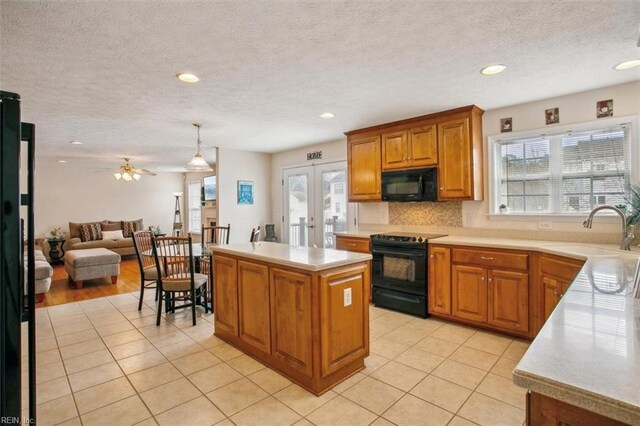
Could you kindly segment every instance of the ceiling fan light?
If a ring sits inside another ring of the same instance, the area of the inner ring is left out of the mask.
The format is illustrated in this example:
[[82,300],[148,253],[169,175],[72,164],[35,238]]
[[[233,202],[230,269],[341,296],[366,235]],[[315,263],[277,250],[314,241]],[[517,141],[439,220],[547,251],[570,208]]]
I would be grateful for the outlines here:
[[127,172],[125,172],[122,177],[123,177],[123,179],[127,182],[133,181],[131,180],[133,179],[132,176]]
[[114,173],[113,175],[116,180],[120,180],[122,178],[122,174],[119,172]]
[[134,172],[133,177],[136,181],[139,181],[141,177],[142,176],[136,173],[135,174]]

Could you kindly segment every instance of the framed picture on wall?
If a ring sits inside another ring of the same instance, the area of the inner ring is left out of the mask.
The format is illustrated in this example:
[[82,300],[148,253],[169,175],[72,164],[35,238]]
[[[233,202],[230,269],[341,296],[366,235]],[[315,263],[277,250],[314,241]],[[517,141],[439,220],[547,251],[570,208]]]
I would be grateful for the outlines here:
[[601,118],[612,117],[613,115],[613,101],[614,100],[610,99],[608,100],[598,101],[597,104],[597,118]]
[[254,183],[251,181],[243,181],[239,180],[237,183],[237,204],[242,205],[253,205],[253,191]]
[[500,120],[501,126],[501,131],[502,133],[507,132],[511,132],[512,130],[512,117],[506,117],[508,118],[503,118]]
[[557,124],[559,123],[559,108],[553,108],[549,109],[545,109],[545,117],[546,125]]

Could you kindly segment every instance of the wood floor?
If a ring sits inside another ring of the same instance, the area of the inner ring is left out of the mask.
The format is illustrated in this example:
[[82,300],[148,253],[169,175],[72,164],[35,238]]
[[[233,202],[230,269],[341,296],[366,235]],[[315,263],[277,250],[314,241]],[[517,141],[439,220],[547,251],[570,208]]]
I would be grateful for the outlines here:
[[84,281],[83,288],[77,290],[74,284],[69,279],[63,264],[55,265],[52,280],[52,284],[50,290],[45,294],[43,303],[37,304],[37,307],[51,306],[84,300],[119,294],[139,290],[140,286],[140,276],[138,263],[135,256],[123,258],[121,262],[120,274],[116,285],[111,284],[110,276],[100,279]]

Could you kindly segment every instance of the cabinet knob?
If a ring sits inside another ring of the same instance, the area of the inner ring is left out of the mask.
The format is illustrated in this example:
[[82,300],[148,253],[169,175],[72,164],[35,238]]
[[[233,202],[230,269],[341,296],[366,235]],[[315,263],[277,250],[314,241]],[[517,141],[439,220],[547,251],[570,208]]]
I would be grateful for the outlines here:
[[440,190],[444,190],[444,187],[440,187]]
[[434,258],[434,255],[432,254],[431,253],[430,258]]
[[483,277],[481,277],[481,281],[485,281],[485,278]]
[[350,243],[347,245],[354,247],[357,245],[354,243]]
[[553,290],[554,295],[562,297],[560,296],[563,296],[563,294],[559,292],[554,290],[554,292]]
[[492,260],[495,258],[491,257],[481,256],[481,259],[484,260]]
[[489,277],[488,282],[492,282],[492,278],[490,278]]

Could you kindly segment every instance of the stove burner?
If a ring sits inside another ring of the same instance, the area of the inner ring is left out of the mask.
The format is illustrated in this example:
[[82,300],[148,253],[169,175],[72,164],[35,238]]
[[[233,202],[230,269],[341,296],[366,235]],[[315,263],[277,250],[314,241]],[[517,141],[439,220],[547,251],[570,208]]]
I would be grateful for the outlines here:
[[376,234],[371,236],[372,240],[397,242],[415,243],[416,242],[420,243],[425,242],[425,243],[430,239],[445,236],[440,234],[426,234],[395,233],[391,234]]

